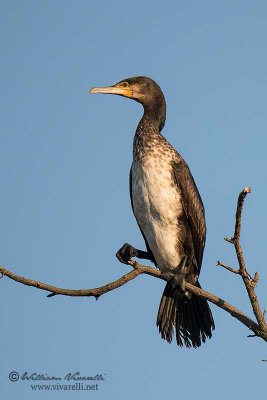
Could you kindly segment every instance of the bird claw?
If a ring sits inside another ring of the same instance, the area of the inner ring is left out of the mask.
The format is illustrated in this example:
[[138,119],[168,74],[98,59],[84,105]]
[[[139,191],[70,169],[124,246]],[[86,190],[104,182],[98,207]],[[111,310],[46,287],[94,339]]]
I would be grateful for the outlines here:
[[183,276],[179,275],[169,272],[165,273],[163,273],[161,274],[163,278],[167,280],[172,286],[174,290],[177,286],[183,292],[185,292],[185,279]]
[[173,289],[178,289],[178,297],[187,297],[189,300],[192,297],[190,292],[186,291],[186,287],[185,286],[186,282],[185,278],[183,274],[176,274],[171,272],[167,272],[161,274],[163,278],[167,280],[170,284]]
[[185,293],[185,278],[183,276],[175,275],[173,278],[173,283],[172,283],[174,287],[177,287],[178,286],[180,290],[184,293]]
[[121,263],[128,264],[132,257],[136,257],[138,255],[138,251],[134,247],[127,243],[126,243],[117,251],[116,256],[117,258]]

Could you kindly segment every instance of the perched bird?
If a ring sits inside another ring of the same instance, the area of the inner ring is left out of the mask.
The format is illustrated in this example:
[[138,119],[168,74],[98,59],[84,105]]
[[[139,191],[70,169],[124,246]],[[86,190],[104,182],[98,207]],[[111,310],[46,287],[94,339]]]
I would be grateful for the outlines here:
[[91,93],[115,94],[135,100],[143,105],[144,113],[139,123],[134,137],[133,154],[133,160],[130,173],[130,193],[133,212],[145,241],[147,251],[139,250],[126,243],[121,248],[116,255],[121,262],[127,263],[132,256],[153,261],[167,280],[166,286],[162,296],[157,318],[157,324],[162,338],[171,343],[174,331],[178,346],[198,347],[212,336],[212,331],[215,327],[212,315],[207,301],[185,290],[185,281],[199,287],[198,278],[200,273],[206,234],[205,214],[203,204],[197,188],[188,166],[182,157],[161,134],[166,118],[166,105],[164,96],[158,84],[150,78],[139,76],[125,79],[110,87],[99,87],[91,89]]

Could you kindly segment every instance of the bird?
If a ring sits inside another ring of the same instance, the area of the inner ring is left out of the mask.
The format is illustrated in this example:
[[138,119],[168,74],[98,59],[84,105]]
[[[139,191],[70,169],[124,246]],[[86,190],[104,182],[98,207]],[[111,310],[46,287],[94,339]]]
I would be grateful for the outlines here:
[[133,159],[130,171],[129,183],[132,210],[143,237],[146,247],[146,251],[137,249],[126,242],[116,253],[117,258],[126,265],[132,257],[150,260],[160,271],[163,278],[167,281],[159,307],[156,324],[163,339],[170,343],[175,336],[178,347],[199,348],[207,339],[212,337],[212,332],[215,328],[213,317],[207,301],[186,290],[186,282],[201,288],[198,279],[201,269],[206,237],[206,227],[204,206],[194,179],[186,162],[161,133],[166,119],[166,103],[164,95],[159,85],[149,77],[139,76],[124,79],[111,86],[91,88],[90,93],[97,93],[119,95],[137,101],[143,106],[144,112],[135,132],[133,147]]

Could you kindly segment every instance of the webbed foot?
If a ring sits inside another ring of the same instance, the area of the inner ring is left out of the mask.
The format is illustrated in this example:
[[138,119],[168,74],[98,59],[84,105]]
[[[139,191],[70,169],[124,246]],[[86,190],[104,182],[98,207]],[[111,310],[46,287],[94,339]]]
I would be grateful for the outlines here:
[[146,259],[154,262],[154,259],[152,253],[148,251],[145,251],[139,250],[127,243],[126,243],[117,251],[116,256],[120,262],[125,263],[123,264],[128,264],[129,262],[132,257],[136,257],[140,259]]
[[162,276],[170,283],[173,288],[173,289],[178,288],[181,296],[185,296],[189,298],[189,300],[192,296],[190,292],[186,291],[186,286],[185,288],[186,280],[185,281],[186,273],[186,265],[188,257],[186,256],[185,255],[181,263],[174,270],[173,268],[171,272],[162,273]]
[[181,290],[179,291],[185,292],[185,280],[184,276],[176,273],[170,272],[165,272],[167,273],[162,273],[161,275],[164,279],[170,283],[173,288],[174,289],[178,287]]
[[138,250],[129,244],[127,243],[126,243],[117,251],[116,256],[120,262],[125,263],[123,264],[128,264],[128,263],[132,257],[137,257],[138,255]]

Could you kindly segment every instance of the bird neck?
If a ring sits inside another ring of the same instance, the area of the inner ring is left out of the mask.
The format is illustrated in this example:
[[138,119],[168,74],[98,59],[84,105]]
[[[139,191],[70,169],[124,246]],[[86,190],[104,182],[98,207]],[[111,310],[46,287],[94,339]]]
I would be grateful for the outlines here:
[[153,147],[158,141],[161,136],[160,132],[164,125],[165,119],[165,115],[164,118],[159,118],[159,115],[154,113],[154,109],[151,112],[144,107],[144,113],[137,127],[136,132],[134,137],[133,150],[133,154],[134,158],[142,158],[146,152],[151,150],[151,146]]
[[155,104],[147,105],[143,105],[144,109],[144,113],[138,125],[137,131],[147,134],[150,132],[156,133],[156,132],[160,133],[164,126],[166,118],[166,110],[165,99],[163,102],[159,104],[159,102],[155,107]]

